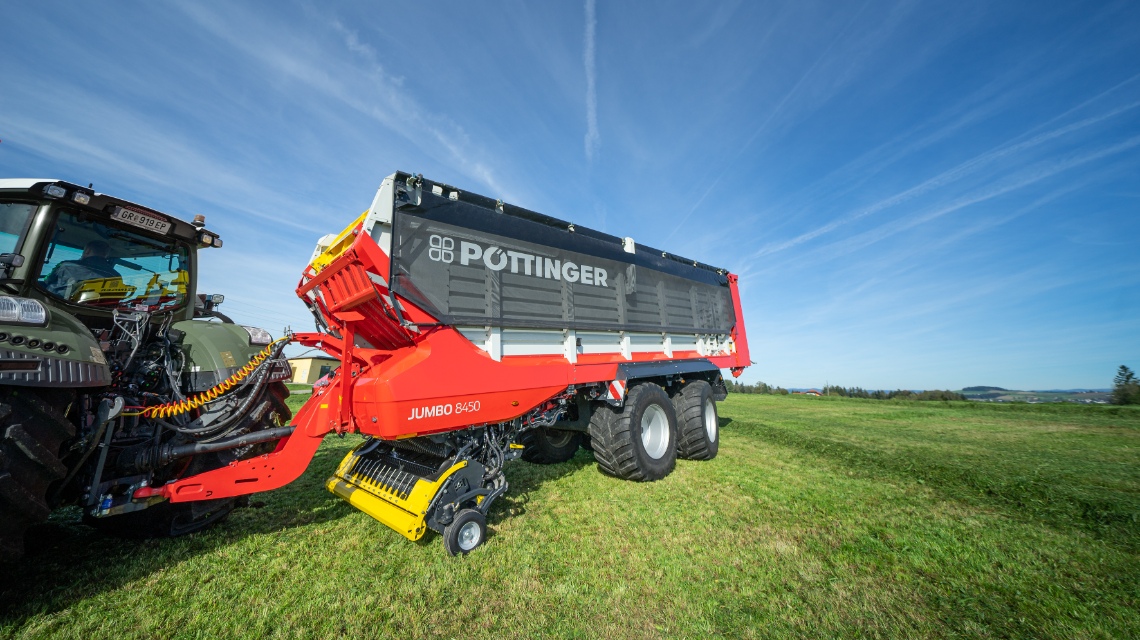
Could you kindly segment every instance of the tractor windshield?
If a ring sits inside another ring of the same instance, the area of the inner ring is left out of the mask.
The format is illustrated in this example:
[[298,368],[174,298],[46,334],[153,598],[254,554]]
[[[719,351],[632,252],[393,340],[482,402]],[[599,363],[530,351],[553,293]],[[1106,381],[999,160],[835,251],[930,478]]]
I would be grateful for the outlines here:
[[40,286],[53,295],[73,303],[99,308],[123,308],[153,312],[179,306],[185,301],[189,284],[188,250],[184,245],[140,234],[128,229],[111,226],[88,216],[65,211],[60,213],[51,242],[47,249],[39,278]]
[[35,212],[37,208],[35,204],[19,202],[0,202],[0,253],[13,253],[19,245],[20,238],[26,231],[29,219]]

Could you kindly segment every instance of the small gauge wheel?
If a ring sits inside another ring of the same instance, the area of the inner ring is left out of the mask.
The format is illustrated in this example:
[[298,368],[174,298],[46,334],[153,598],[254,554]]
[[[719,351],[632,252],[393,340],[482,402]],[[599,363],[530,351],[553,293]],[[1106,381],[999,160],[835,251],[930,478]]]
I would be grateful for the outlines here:
[[486,535],[486,520],[482,513],[473,509],[463,509],[456,514],[451,524],[445,527],[443,534],[445,548],[450,555],[465,555],[479,546],[484,542]]

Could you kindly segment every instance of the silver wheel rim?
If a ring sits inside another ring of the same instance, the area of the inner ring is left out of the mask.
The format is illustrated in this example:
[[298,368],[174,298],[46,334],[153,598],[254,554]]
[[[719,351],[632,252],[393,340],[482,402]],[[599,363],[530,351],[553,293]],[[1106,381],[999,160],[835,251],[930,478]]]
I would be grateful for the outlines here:
[[643,413],[641,419],[641,438],[644,450],[652,459],[659,459],[666,454],[669,444],[669,426],[667,416],[663,408],[656,404],[650,404]]
[[475,548],[480,543],[481,533],[479,525],[476,521],[470,521],[461,526],[457,536],[458,544],[461,550],[466,552]]
[[560,448],[568,445],[574,433],[568,431],[554,430],[547,430],[545,433],[548,444],[553,447]]
[[715,443],[717,438],[718,423],[714,401],[708,399],[705,404],[704,411],[704,423],[709,443]]

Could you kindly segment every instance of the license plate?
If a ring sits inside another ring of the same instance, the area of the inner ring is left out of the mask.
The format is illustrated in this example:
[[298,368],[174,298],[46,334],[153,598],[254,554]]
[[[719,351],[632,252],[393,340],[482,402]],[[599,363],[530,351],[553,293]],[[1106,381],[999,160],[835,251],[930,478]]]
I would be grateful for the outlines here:
[[164,234],[170,229],[171,223],[159,217],[121,207],[116,207],[111,214],[111,218],[117,221],[121,222],[152,231],[157,233]]

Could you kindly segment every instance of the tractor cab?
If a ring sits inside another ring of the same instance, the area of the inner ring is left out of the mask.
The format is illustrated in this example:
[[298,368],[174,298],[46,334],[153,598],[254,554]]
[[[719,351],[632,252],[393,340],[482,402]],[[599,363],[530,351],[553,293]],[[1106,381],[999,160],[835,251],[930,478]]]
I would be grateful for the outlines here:
[[25,530],[60,506],[79,505],[89,525],[133,535],[179,535],[201,529],[225,516],[236,504],[233,499],[210,500],[208,505],[176,505],[163,500],[135,500],[135,491],[267,453],[290,431],[285,381],[292,374],[281,352],[287,341],[276,340],[264,329],[236,324],[215,309],[222,295],[204,296],[196,292],[198,249],[223,246],[217,235],[205,229],[202,215],[190,222],[65,181],[37,179],[0,179],[0,561],[22,552]]
[[193,317],[194,305],[185,304],[194,295],[196,248],[221,247],[219,236],[204,229],[204,218],[198,217],[190,224],[159,212],[60,180],[0,180],[0,280],[8,285],[9,293],[26,296],[80,315],[100,315],[97,310],[143,311],[152,314],[185,309],[181,316]]
[[57,216],[52,236],[48,242],[36,283],[44,292],[73,304],[96,307],[125,308],[154,312],[181,306],[186,299],[189,280],[189,250],[186,245],[115,226],[106,221],[64,210]]

